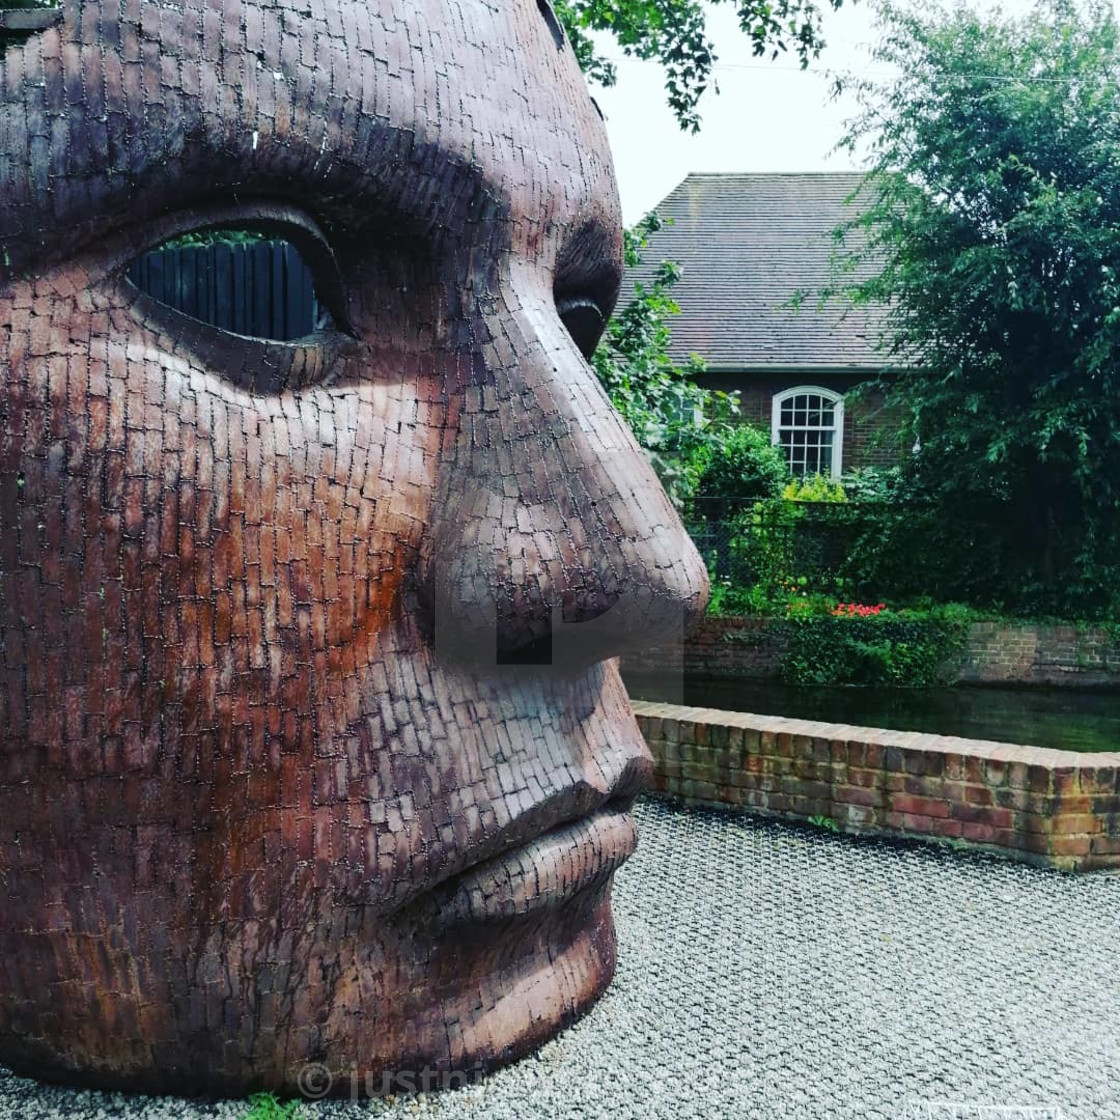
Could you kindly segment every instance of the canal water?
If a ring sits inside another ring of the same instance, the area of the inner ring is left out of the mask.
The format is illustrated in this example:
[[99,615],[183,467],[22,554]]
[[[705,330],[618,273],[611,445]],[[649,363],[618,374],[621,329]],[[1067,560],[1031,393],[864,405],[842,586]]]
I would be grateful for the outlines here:
[[624,676],[631,696],[636,699],[680,703],[742,712],[983,739],[1077,751],[1120,751],[1120,693],[1062,690],[950,687],[926,690],[841,687],[798,687],[758,681],[699,678],[685,678],[632,673]]

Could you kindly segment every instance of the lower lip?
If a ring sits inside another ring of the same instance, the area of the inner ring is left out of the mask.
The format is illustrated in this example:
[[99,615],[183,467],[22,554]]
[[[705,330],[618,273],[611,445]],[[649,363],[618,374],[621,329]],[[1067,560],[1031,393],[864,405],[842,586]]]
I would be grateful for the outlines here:
[[583,892],[603,884],[636,849],[637,837],[634,819],[625,808],[608,804],[589,816],[551,830],[523,846],[478,865],[448,884],[437,906],[444,921],[470,923],[502,921],[556,909]]

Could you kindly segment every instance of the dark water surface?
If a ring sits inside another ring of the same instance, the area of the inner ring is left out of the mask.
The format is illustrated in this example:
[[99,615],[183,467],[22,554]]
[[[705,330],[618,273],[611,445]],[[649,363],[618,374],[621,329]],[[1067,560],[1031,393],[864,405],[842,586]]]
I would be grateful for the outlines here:
[[841,687],[798,687],[747,680],[684,678],[683,687],[680,678],[634,673],[625,677],[632,698],[679,703],[743,712],[984,739],[1085,752],[1120,750],[1120,693],[1048,689],[1023,690],[961,687],[917,690]]

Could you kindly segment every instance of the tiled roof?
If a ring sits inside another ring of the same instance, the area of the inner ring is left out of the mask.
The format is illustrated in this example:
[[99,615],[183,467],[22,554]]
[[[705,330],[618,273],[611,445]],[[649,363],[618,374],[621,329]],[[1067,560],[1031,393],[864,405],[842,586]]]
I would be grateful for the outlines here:
[[[883,314],[881,307],[853,309],[835,301],[818,308],[817,292],[829,282],[834,228],[852,213],[845,200],[863,178],[859,173],[808,173],[804,174],[696,174],[688,176],[656,209],[662,219],[674,219],[651,237],[641,265],[627,273],[620,305],[632,294],[634,280],[648,282],[656,266],[665,258],[680,262],[684,274],[671,293],[682,311],[670,321],[673,358],[684,360],[695,351],[715,370],[818,369],[822,372],[876,368],[883,363],[874,346]],[[811,293],[796,310],[787,305],[798,291]]]

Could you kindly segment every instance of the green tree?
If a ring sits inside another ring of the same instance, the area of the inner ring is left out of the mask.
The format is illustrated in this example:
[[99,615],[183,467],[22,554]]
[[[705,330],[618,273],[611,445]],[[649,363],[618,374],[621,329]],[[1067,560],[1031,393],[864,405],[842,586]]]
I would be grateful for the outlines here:
[[1120,510],[1120,51],[1112,8],[1101,0],[1044,0],[1022,18],[980,14],[966,7],[904,6],[887,0],[877,7],[885,34],[874,55],[895,77],[857,84],[862,109],[844,141],[853,149],[870,141],[874,169],[856,198],[860,215],[837,235],[850,246],[848,294],[890,305],[885,346],[893,365],[878,386],[901,407],[918,448],[909,466],[912,481],[924,493],[955,508],[978,498],[1018,585],[1019,607],[1095,614],[1115,603]]
[[[680,309],[668,293],[680,277],[679,265],[667,260],[658,267],[651,285],[636,284],[634,298],[612,317],[591,363],[617,409],[631,428],[677,508],[686,510],[708,456],[728,432],[738,412],[737,397],[700,387],[693,378],[705,368],[701,359],[694,354],[682,367],[669,356],[671,336],[667,320]],[[639,264],[650,233],[662,227],[657,214],[650,214],[625,235],[626,265],[631,268]]]
[[[698,100],[707,87],[717,55],[706,33],[706,19],[700,0],[553,0],[555,12],[565,29],[584,73],[605,87],[615,84],[614,65],[598,52],[589,32],[606,32],[614,38],[626,55],[658,60],[665,69],[667,101],[684,130],[699,131]],[[755,56],[775,56],[793,49],[803,68],[826,46],[821,33],[821,10],[826,6],[837,10],[844,0],[709,0],[713,3],[732,3],[736,7],[741,30],[751,38]]]

